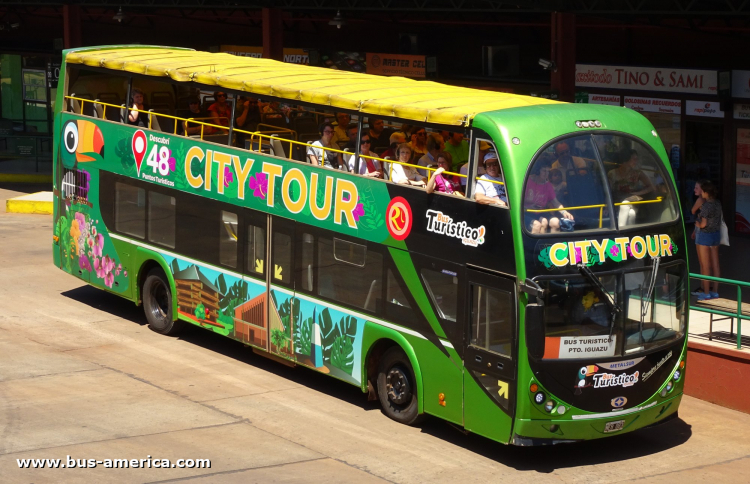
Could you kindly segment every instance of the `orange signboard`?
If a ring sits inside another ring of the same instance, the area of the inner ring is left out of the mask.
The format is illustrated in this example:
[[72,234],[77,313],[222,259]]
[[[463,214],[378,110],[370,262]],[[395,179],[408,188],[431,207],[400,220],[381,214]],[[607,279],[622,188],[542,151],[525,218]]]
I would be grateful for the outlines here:
[[426,78],[426,57],[418,55],[406,55],[373,53],[366,53],[366,72],[370,74],[419,78]]

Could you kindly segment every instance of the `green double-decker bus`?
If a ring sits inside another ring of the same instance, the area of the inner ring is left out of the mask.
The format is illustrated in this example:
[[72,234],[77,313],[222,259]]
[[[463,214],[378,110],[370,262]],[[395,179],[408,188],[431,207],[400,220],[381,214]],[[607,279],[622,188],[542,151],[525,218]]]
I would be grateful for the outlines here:
[[[428,414],[504,444],[537,445],[594,439],[636,430],[676,418],[685,376],[688,299],[685,233],[666,152],[656,131],[643,116],[627,108],[567,103],[400,78],[390,78],[175,48],[140,46],[108,46],[65,50],[55,114],[54,213],[54,265],[89,284],[142,304],[150,328],[171,336],[189,323],[236,340],[279,362],[306,367],[350,383],[380,401],[387,417],[412,425]],[[334,129],[325,112],[357,117],[357,135],[348,147],[310,143]],[[390,134],[382,125],[414,131],[407,160],[401,144],[388,156],[362,148]],[[449,176],[457,190],[426,190],[419,184],[397,182],[393,172],[419,172],[426,179]],[[312,163],[310,153],[337,153],[355,172]],[[441,141],[454,147],[453,169],[436,174],[433,158],[445,157]]]

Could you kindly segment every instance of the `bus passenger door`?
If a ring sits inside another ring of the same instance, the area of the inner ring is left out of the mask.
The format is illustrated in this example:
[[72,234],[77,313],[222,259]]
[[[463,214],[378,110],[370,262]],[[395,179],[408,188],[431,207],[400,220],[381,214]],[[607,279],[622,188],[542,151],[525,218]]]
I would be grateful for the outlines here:
[[243,280],[246,285],[246,294],[241,294],[240,298],[243,302],[234,308],[234,338],[252,346],[268,350],[268,311],[267,254],[268,240],[267,221],[269,215],[245,208],[242,219],[243,227],[240,231],[240,240],[244,240],[243,257],[244,262],[243,273]]
[[517,306],[515,281],[510,278],[467,269],[467,292],[464,365],[464,425],[467,430],[503,442],[509,442],[515,408],[517,351],[516,346]]
[[275,216],[270,216],[270,262],[267,269],[267,275],[269,292],[268,317],[268,347],[270,352],[285,358],[294,359],[293,341],[294,327],[294,318],[299,312],[299,302],[294,296],[294,237],[295,221]]

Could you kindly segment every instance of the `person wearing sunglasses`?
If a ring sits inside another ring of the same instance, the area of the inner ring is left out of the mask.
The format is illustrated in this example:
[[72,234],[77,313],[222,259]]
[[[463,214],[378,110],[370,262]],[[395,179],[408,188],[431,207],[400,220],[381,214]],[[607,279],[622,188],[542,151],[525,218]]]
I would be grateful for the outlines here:
[[479,179],[476,184],[475,199],[480,204],[507,206],[507,196],[503,178],[500,173],[500,168],[498,155],[495,152],[491,151],[484,156],[483,165],[486,172]]
[[[383,177],[381,165],[379,161],[354,155],[349,158],[348,164],[350,172],[366,176],[379,178]],[[368,134],[364,134],[360,139],[360,155],[377,157],[378,155],[370,150],[371,145],[371,141]],[[359,167],[357,172],[357,159],[359,159]]]
[[208,108],[208,110],[212,118],[213,124],[228,127],[231,117],[231,110],[229,105],[227,102],[227,94],[218,90],[214,95],[216,101]]

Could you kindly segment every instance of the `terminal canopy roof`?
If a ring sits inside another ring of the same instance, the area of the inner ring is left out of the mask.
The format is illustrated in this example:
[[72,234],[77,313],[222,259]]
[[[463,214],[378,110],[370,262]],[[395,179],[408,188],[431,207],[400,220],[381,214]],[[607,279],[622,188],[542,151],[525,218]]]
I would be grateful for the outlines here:
[[468,125],[477,113],[518,107],[556,103],[547,99],[446,85],[429,81],[421,81],[400,77],[387,77],[286,63],[262,58],[242,57],[224,53],[210,53],[170,47],[123,46],[117,47],[85,48],[67,52],[66,62],[70,64],[80,64],[157,77],[167,77],[179,82],[194,82],[210,88],[243,91],[262,97],[274,97],[296,101],[323,105],[342,110],[358,111],[365,114],[447,125]]

